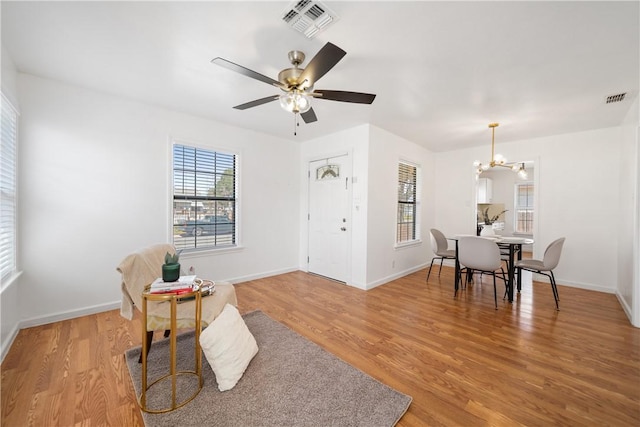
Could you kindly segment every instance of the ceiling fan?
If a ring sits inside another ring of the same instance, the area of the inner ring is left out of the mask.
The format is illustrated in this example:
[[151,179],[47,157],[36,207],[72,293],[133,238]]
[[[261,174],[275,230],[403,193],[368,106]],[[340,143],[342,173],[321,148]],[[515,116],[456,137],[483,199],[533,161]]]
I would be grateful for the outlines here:
[[233,108],[243,110],[278,100],[284,109],[295,114],[300,114],[306,124],[317,121],[317,117],[311,105],[310,99],[314,98],[352,103],[371,104],[377,95],[364,93],[332,90],[315,90],[314,85],[346,55],[345,51],[333,44],[328,42],[321,49],[309,62],[305,68],[298,67],[305,61],[305,54],[300,51],[289,51],[288,57],[293,67],[282,70],[276,80],[254,71],[219,57],[215,58],[210,62],[279,88],[284,93],[259,99],[235,106]]

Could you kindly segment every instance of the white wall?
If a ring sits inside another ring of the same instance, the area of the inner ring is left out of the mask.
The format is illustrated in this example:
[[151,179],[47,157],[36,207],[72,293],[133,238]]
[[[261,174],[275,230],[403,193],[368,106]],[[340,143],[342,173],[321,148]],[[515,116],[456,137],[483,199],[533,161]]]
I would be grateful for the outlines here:
[[[11,344],[18,332],[19,328],[20,315],[19,310],[19,289],[20,277],[18,275],[10,278],[7,282],[2,282],[0,289],[0,360],[3,360]],[[19,109],[17,94],[17,71],[15,65],[3,46],[1,48],[1,88],[2,92],[13,106],[14,108]],[[18,259],[18,269],[20,269],[19,257]]]
[[[2,335],[3,355],[20,318],[23,327],[116,307],[120,294],[116,266],[127,253],[146,245],[170,240],[169,167],[169,136],[210,147],[238,151],[241,156],[241,218],[243,250],[229,253],[182,258],[202,276],[239,281],[306,267],[306,162],[311,158],[349,149],[353,156],[354,189],[350,284],[366,290],[422,267],[431,259],[428,230],[435,226],[446,234],[475,233],[473,160],[486,158],[488,146],[435,154],[374,126],[364,125],[300,145],[296,143],[20,73],[17,78],[20,104],[20,240],[19,262],[24,273],[19,284],[2,291]],[[611,237],[634,232],[633,217],[622,212],[629,206],[637,206],[638,139],[632,131],[613,128],[498,144],[497,149],[508,158],[538,159],[540,216],[535,255],[540,256],[547,244],[560,235],[568,238],[557,273],[559,283],[608,292],[619,290],[622,301],[629,301],[628,277],[632,276],[637,307],[637,252],[629,251],[630,240]],[[396,250],[395,246],[395,209],[397,161],[401,159],[421,164],[423,173],[422,244]],[[593,174],[603,165],[615,165],[635,152],[636,163],[618,174]],[[636,177],[635,194],[630,186],[620,185],[623,180]],[[12,79],[4,77],[6,64],[3,56],[3,92]]]
[[20,192],[20,256],[24,273],[20,284],[20,311],[24,327],[115,307],[120,298],[120,278],[115,268],[127,254],[139,248],[161,242],[170,242],[170,137],[208,147],[238,152],[240,156],[240,227],[243,250],[192,257],[183,252],[181,259],[182,266],[193,265],[201,277],[235,282],[297,269],[298,243],[299,146],[294,143],[210,121],[24,74],[19,74],[19,92],[22,111],[21,123]]
[[[585,132],[566,134],[496,145],[496,151],[511,159],[537,159],[536,172],[539,183],[537,187],[538,231],[535,236],[534,257],[541,257],[546,246],[558,237],[565,236],[566,240],[560,264],[555,271],[558,282],[562,284],[613,293],[618,285],[617,273],[618,247],[616,232],[620,212],[619,175],[617,170],[613,173],[597,173],[604,167],[617,167],[621,153],[620,128],[616,127]],[[439,180],[447,180],[448,186],[440,183],[436,186],[436,211],[435,226],[446,233],[474,233],[473,196],[473,173],[472,164],[474,160],[484,160],[490,153],[489,146],[436,154],[436,175]],[[625,230],[632,232],[628,223]]]
[[638,242],[640,244],[640,232],[638,228],[639,203],[640,189],[638,171],[640,164],[639,119],[639,101],[637,96],[634,104],[630,110],[621,128],[621,148],[619,162],[620,218],[617,222],[618,262],[617,266],[618,278],[617,293],[622,306],[634,325],[640,328],[640,279],[635,271],[640,267]]
[[[374,126],[371,126],[369,158],[368,199],[368,226],[367,257],[368,261],[367,276],[367,288],[371,288],[425,267],[430,260],[432,254],[429,231],[433,224],[435,205],[433,199],[434,195],[433,154],[420,146]],[[398,187],[398,164],[401,159],[420,166],[422,177],[422,191],[420,209],[420,242],[409,246],[396,246],[397,201]]]
[[1,47],[1,86],[2,92],[15,107],[18,107],[17,86],[17,70],[15,64],[3,45]]
[[[433,220],[433,156],[428,150],[374,126],[363,125],[304,143],[302,149],[302,162],[304,171],[309,161],[346,151],[352,153],[354,182],[352,201],[351,248],[350,285],[363,289],[370,289],[424,267],[431,254],[428,231]],[[423,201],[421,208],[421,224],[422,242],[415,245],[401,248],[395,248],[398,163],[400,159],[418,164],[422,167]],[[302,222],[300,245],[300,269],[305,270],[308,247],[308,230]],[[309,193],[304,184],[301,189],[301,214],[305,219]],[[307,182],[306,171],[300,178]]]
[[363,125],[303,143],[301,147],[300,202],[300,213],[299,270],[308,271],[307,257],[308,253],[308,228],[307,224],[308,202],[308,163],[313,160],[348,152],[352,162],[352,186],[351,223],[348,228],[350,239],[350,263],[347,284],[362,289],[366,289],[367,279],[366,273],[367,261],[366,255],[367,233],[367,199],[368,177],[369,125]]

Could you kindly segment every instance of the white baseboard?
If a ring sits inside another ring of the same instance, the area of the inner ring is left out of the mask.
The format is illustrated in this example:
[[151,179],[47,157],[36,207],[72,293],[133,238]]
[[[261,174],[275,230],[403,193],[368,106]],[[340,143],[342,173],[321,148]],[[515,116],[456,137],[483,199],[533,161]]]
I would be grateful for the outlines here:
[[[13,329],[11,334],[2,345],[2,359],[8,350],[20,329],[28,328],[70,319],[120,308],[120,301],[118,301],[77,309],[23,320]],[[369,290],[428,267],[428,262],[366,284],[364,287],[360,284],[348,284],[348,285],[365,290]],[[296,267],[292,267],[286,269],[276,270],[253,275],[243,276],[223,280],[235,284],[291,272],[300,270]],[[566,286],[607,293],[617,294],[616,290],[592,284],[565,281],[558,279],[557,282],[559,286]],[[625,312],[629,317],[630,308],[626,306],[622,297],[618,297]],[[540,281],[548,280],[545,276],[540,276]]]
[[20,330],[19,325],[16,324],[13,328],[10,333],[2,344],[2,353],[0,356],[0,362],[3,362],[5,357],[6,356],[14,341],[19,331]]
[[[566,281],[562,279],[556,278],[556,282],[558,286],[565,286],[594,291],[612,294],[616,293],[616,289],[604,287],[599,285],[589,283],[577,282]],[[549,282],[548,276],[540,275],[535,274],[539,277],[537,278],[533,277],[535,281],[544,282]]]
[[635,328],[640,328],[640,325],[637,325],[633,323],[633,315],[631,307],[628,305],[626,301],[620,293],[616,291],[616,293],[615,294],[627,317],[632,326],[637,327]]
[[[108,303],[62,312],[44,316],[21,320],[18,328],[16,328],[16,334],[19,329],[27,328],[56,322],[75,318],[120,308],[121,301],[117,301]],[[296,267],[253,275],[245,276],[222,280],[232,283],[239,283],[291,272],[299,270]]]
[[369,290],[381,285],[408,275],[425,268],[428,268],[428,264],[424,263],[388,276],[373,282],[367,283],[365,290]]
[[277,275],[284,274],[300,270],[296,267],[292,267],[290,268],[282,269],[265,272],[253,275],[242,276],[234,278],[226,279],[215,279],[217,280],[229,282],[233,284],[236,284],[253,280],[256,280]]
[[66,311],[44,316],[25,319],[20,322],[20,329],[22,329],[56,322],[75,318],[120,308],[121,302],[119,301],[96,305],[75,310]]

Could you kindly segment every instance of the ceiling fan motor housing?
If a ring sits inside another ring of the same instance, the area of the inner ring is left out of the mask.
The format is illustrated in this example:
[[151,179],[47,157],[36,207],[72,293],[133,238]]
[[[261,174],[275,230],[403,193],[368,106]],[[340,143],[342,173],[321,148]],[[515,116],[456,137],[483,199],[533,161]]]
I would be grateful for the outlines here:
[[286,91],[293,89],[297,89],[301,91],[310,92],[313,90],[313,86],[309,81],[300,82],[298,80],[304,69],[299,68],[288,68],[281,71],[278,75],[278,80],[282,83],[288,88]]

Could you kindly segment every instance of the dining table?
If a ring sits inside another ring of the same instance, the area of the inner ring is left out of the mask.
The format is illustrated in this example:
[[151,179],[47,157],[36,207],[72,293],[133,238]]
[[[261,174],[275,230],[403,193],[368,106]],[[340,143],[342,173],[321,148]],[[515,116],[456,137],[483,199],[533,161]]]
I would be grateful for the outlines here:
[[[516,261],[522,260],[522,246],[535,243],[534,239],[514,236],[512,237],[495,235],[493,236],[479,236],[482,238],[493,240],[501,249],[505,249],[508,257],[508,271],[506,284],[508,301],[512,303],[514,298],[514,287],[519,293],[521,289],[521,269],[515,267]],[[448,238],[446,239],[455,242],[455,278],[454,283],[455,291],[454,296],[456,295],[461,283],[461,269],[458,254],[458,242],[461,237],[474,236],[474,235],[458,234]]]

